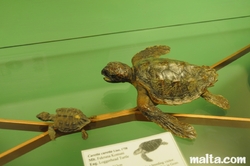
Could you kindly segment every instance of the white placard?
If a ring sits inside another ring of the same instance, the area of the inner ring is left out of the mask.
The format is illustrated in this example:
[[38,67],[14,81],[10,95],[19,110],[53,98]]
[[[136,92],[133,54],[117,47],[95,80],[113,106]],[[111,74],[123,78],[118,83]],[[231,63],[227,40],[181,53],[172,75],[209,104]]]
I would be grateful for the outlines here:
[[187,166],[187,165],[173,137],[169,131],[164,133],[155,135],[138,139],[120,143],[86,150],[82,150],[82,154],[84,166]]

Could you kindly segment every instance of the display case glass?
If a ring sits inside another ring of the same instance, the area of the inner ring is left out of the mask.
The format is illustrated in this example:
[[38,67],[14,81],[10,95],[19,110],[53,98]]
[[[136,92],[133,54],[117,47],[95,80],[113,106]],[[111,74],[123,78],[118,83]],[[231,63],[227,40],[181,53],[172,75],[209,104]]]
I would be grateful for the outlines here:
[[[131,59],[136,53],[150,46],[159,45],[167,45],[171,47],[171,52],[163,57],[180,60],[199,65],[212,65],[250,43],[250,1],[233,1],[203,2],[199,1],[187,2],[159,1],[132,1],[120,2],[114,1],[98,2],[75,1],[31,2],[26,0],[14,3],[10,1],[1,2],[0,9],[1,30],[0,49],[0,118],[7,119],[37,121],[36,115],[43,111],[52,112],[61,107],[74,107],[80,109],[88,116],[98,115],[115,112],[132,108],[136,106],[136,89],[128,83],[110,84],[104,81],[100,71],[109,61],[120,61],[132,66]],[[7,163],[6,166],[23,165],[73,165],[83,165],[81,150],[117,143],[165,132],[162,128],[150,122],[133,121],[87,131],[89,135],[88,140],[82,140],[80,133],[71,134],[49,142]],[[224,110],[200,98],[189,103],[177,106],[158,105],[163,112],[250,118],[250,57],[249,53],[219,70],[218,82],[210,88],[211,92],[222,95],[230,101],[230,109]],[[248,162],[250,158],[249,148],[250,128],[245,128],[194,124],[198,138],[192,141],[178,137],[174,137],[186,161],[191,165],[189,157],[201,157],[211,153],[214,157],[246,157]],[[1,153],[39,134],[35,132],[0,129],[0,153]]]

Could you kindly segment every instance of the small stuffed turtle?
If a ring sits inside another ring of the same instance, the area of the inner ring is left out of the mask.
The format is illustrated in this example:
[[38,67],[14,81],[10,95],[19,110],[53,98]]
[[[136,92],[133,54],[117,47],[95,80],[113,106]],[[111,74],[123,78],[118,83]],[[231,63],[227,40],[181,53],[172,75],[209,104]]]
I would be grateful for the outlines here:
[[53,140],[55,139],[56,134],[55,130],[58,130],[62,132],[67,133],[73,132],[81,130],[83,139],[87,139],[89,137],[88,136],[87,132],[82,128],[91,122],[89,118],[85,117],[87,116],[83,114],[81,110],[74,108],[60,108],[56,110],[56,114],[51,114],[47,112],[42,112],[36,116],[39,119],[43,121],[51,121],[55,122],[53,124],[49,126],[48,130],[50,138]]
[[153,140],[149,140],[151,141],[144,142],[140,144],[138,149],[134,151],[134,155],[142,154],[141,155],[141,156],[144,160],[149,162],[153,161],[153,160],[149,158],[146,154],[147,153],[154,151],[161,145],[165,145],[169,144],[167,142],[163,142],[162,139],[155,139]]
[[147,119],[154,122],[163,128],[170,131],[175,135],[185,138],[193,139],[196,138],[196,133],[192,125],[179,121],[176,117],[164,113],[155,106],[159,104],[172,105],[178,105],[190,102],[200,97],[202,97],[209,102],[218,106],[224,109],[229,109],[229,102],[223,96],[210,93],[207,89],[212,86],[217,80],[217,75],[216,71],[208,66],[198,66],[181,61],[164,58],[160,58],[160,56],[166,54],[170,51],[170,47],[166,46],[152,46],[136,54],[132,59],[133,68],[132,68],[125,64],[120,62],[111,62],[100,72],[105,76],[104,80],[111,83],[128,82],[132,84],[137,90],[137,107]]

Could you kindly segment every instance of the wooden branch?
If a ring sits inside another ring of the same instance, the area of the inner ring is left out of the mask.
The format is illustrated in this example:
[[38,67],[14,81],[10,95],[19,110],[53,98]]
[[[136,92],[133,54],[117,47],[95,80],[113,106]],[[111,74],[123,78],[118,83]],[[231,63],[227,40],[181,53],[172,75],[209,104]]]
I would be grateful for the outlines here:
[[229,127],[246,128],[250,128],[250,118],[233,117],[217,116],[204,115],[190,114],[171,114],[176,117],[181,121],[188,123],[200,125],[217,126]]
[[[250,128],[250,118],[231,117],[219,116],[202,115],[192,114],[175,114],[169,113],[172,115],[176,117],[182,121],[193,124],[204,125],[226,126],[233,127],[237,127]],[[95,129],[128,122],[133,121],[149,121],[135,108],[131,108],[133,109],[129,109],[111,113],[103,114],[97,116],[91,119],[91,123],[83,127],[87,130],[91,130]],[[30,131],[46,132],[48,130],[48,126],[52,123],[17,120],[12,120],[0,119],[0,128],[3,129],[21,130]],[[62,133],[57,136],[58,137],[66,134]]]
[[[202,115],[192,114],[170,114],[176,117],[180,120],[187,123],[201,125],[216,126],[233,127],[246,128],[250,128],[250,118],[231,117],[219,116]],[[133,121],[148,121],[141,113],[140,111],[139,111],[135,108],[131,109],[130,109],[117,112],[100,115],[93,119],[92,118],[92,122],[85,127],[86,130],[92,130],[92,129],[104,127],[112,125],[117,124]]]
[[0,165],[3,165],[26,153],[46,143],[50,141],[50,139],[48,135],[48,132],[45,132],[23,143],[0,154]]
[[215,68],[213,69],[218,70],[222,68],[236,60],[249,52],[250,52],[250,44],[248,45],[234,53],[218,62],[211,66],[211,68]]
[[[1,154],[0,155],[0,165],[6,164],[8,162],[36,148],[50,141],[51,141],[47,131],[49,125],[52,123],[38,122],[28,121],[14,120],[10,120],[0,119],[0,128],[7,129],[21,130],[34,131],[46,131],[38,136],[27,141]],[[176,117],[181,121],[193,124],[202,125],[222,126],[231,127],[235,127],[250,128],[250,118],[223,117],[221,116],[197,115],[191,114],[171,114]],[[135,108],[132,109],[124,110],[118,112],[110,113],[99,115],[92,119],[91,118],[91,123],[84,127],[87,130],[92,130],[98,128],[124,123],[132,121],[149,121]],[[64,135],[73,134],[71,133],[62,133],[57,130],[57,138]]]
[[40,122],[31,121],[17,120],[1,119],[0,120],[0,129],[7,129],[20,130],[31,131],[35,131],[44,132],[48,130],[48,125],[52,123]]

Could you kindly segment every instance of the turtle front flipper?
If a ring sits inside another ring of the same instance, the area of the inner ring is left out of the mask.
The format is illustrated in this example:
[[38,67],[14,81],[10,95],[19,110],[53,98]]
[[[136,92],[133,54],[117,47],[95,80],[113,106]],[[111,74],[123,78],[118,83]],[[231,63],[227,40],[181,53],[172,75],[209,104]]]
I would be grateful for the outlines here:
[[132,64],[135,65],[135,63],[145,58],[154,57],[155,57],[155,58],[168,53],[170,52],[170,48],[169,46],[159,45],[161,46],[157,46],[149,47],[141,51],[135,55],[132,59]]
[[230,106],[228,100],[222,96],[220,95],[215,95],[209,92],[210,91],[206,91],[200,96],[202,97],[207,101],[215,105],[216,105],[221,108],[225,109],[229,109]]
[[51,139],[51,140],[55,140],[56,134],[55,130],[54,130],[53,126],[49,126],[48,131],[49,135]]
[[175,135],[183,138],[194,139],[196,138],[196,132],[194,128],[194,127],[187,123],[179,121],[177,118],[169,114],[163,113],[161,110],[154,106],[150,107],[149,107],[146,109],[139,108],[144,116],[149,120],[157,124],[163,128],[164,129],[169,131]]
[[137,89],[138,92],[137,105],[138,108],[147,119],[157,124],[163,128],[164,129],[169,131],[175,135],[183,138],[194,139],[196,138],[196,132],[194,128],[194,127],[187,123],[179,121],[177,118],[169,114],[167,114],[163,112],[158,108],[156,107],[148,96],[147,93],[143,87],[138,86]]
[[142,153],[141,156],[145,161],[152,162],[153,160],[149,158],[146,154],[147,153]]
[[81,130],[82,134],[82,137],[85,141],[88,137],[88,136],[87,132],[83,129]]

